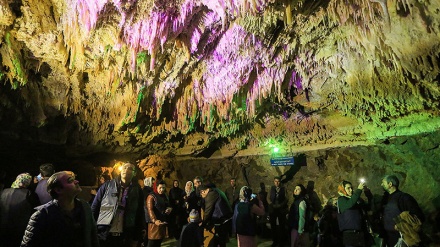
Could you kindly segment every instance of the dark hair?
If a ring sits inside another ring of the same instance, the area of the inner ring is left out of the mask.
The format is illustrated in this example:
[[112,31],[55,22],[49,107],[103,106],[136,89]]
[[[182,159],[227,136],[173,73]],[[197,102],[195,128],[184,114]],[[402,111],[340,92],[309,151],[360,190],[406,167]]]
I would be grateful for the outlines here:
[[276,176],[275,175],[274,180],[276,179],[281,180],[281,177],[280,176]]
[[159,180],[157,181],[156,182],[156,186],[160,185],[161,184],[165,185],[166,187],[166,184],[164,180]]
[[105,180],[106,181],[112,180],[111,179],[110,175],[106,174],[101,174],[103,175],[100,175],[101,178],[102,176]]
[[387,175],[382,179],[386,180],[387,183],[391,182],[393,186],[397,189],[399,188],[399,183],[400,185],[399,178],[398,180],[397,176],[393,175]]
[[203,178],[199,176],[197,176],[192,180],[197,180],[195,179],[200,180],[200,182],[204,183],[203,182]]
[[202,186],[201,184],[198,188],[197,187],[198,191],[207,190],[205,189],[210,189],[212,188],[207,185],[202,184]]
[[301,192],[300,192],[299,196],[302,197],[306,195],[306,190],[305,186],[301,184],[297,184],[295,187],[297,186],[301,188]]
[[252,193],[252,189],[246,186],[243,186],[242,189],[244,199],[245,199],[249,201],[250,201]]
[[178,187],[180,186],[180,182],[177,180],[173,180],[173,185],[172,185],[174,188],[174,183],[177,182],[178,184],[177,188]]
[[40,165],[39,169],[42,176],[44,177],[48,177],[54,174],[55,171],[54,168],[53,164],[49,163],[45,163],[45,164]]
[[343,187],[346,188],[344,187],[348,184],[352,185],[352,183],[348,181],[344,180],[342,182]]
[[58,188],[62,188],[62,186],[59,179],[59,175],[63,174],[66,172],[64,171],[60,171],[62,172],[53,173],[55,174],[51,175],[47,182],[47,191],[51,196],[54,199],[58,198],[58,195],[55,189]]

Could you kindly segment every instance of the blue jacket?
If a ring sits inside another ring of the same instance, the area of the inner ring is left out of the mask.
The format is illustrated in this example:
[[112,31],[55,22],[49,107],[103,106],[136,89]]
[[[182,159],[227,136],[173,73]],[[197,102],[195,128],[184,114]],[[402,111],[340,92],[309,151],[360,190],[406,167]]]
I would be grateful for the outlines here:
[[[91,206],[92,210],[99,232],[99,237],[102,239],[106,239],[111,225],[111,222],[115,214],[118,207],[118,199],[121,182],[119,176],[118,178],[108,181],[101,186],[98,191]],[[129,186],[126,200],[127,200],[124,210],[124,229],[133,229],[134,239],[141,240],[142,230],[145,229],[144,196],[141,187],[136,183],[132,182]]]

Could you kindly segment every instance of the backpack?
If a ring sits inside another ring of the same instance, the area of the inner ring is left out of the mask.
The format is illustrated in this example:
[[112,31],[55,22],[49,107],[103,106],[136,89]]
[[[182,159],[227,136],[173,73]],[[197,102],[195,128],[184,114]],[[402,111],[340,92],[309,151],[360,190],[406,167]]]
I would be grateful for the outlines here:
[[240,202],[236,204],[234,212],[233,221],[233,231],[237,233],[238,234],[248,236],[255,236],[256,234],[256,220],[253,216],[251,212],[251,209],[253,205],[252,203]]
[[[233,215],[233,213],[228,201],[224,193],[216,189],[219,195],[216,202],[215,203],[213,215],[213,218],[216,218],[220,220],[220,221],[224,221],[230,219]],[[217,222],[220,223],[224,223],[222,222]]]

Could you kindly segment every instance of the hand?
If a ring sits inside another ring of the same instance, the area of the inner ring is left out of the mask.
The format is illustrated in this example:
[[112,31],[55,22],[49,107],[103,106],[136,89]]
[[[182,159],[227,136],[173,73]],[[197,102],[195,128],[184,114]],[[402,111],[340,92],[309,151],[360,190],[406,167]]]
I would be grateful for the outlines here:
[[165,214],[170,214],[172,210],[172,208],[171,207],[167,207],[165,211]]
[[358,189],[363,190],[364,186],[365,186],[365,182],[361,182],[358,187]]
[[364,186],[363,190],[364,188],[364,193],[367,197],[368,198],[372,198],[373,196],[373,195],[370,189],[366,186]]

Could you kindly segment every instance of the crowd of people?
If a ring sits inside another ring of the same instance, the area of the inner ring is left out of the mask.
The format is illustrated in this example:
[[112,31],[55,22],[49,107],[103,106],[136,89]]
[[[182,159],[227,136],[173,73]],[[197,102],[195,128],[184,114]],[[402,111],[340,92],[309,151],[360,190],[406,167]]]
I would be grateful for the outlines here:
[[[152,177],[146,177],[140,185],[136,179],[137,167],[130,163],[124,163],[118,175],[113,178],[101,176],[98,179],[98,188],[92,191],[93,198],[88,202],[78,198],[82,190],[74,173],[70,171],[55,172],[53,164],[44,164],[40,166],[40,174],[34,178],[28,173],[19,174],[10,188],[2,188],[0,196],[0,246],[16,246],[29,247],[33,246],[112,247],[153,247],[160,246],[165,238],[174,238],[178,246],[187,247],[198,246],[226,246],[229,241],[236,241],[238,246],[247,247],[258,246],[257,235],[272,237],[272,246],[307,247],[311,246],[328,247],[351,246],[423,246],[421,226],[425,216],[416,201],[412,196],[399,190],[399,179],[393,175],[384,176],[381,185],[385,191],[381,203],[373,203],[373,196],[370,190],[362,180],[355,189],[350,181],[342,181],[337,188],[339,196],[330,198],[325,206],[313,202],[313,190],[301,184],[296,185],[290,197],[279,176],[275,178],[268,194],[264,183],[260,183],[260,190],[257,194],[248,186],[238,186],[236,178],[230,178],[230,185],[224,191],[212,183],[205,183],[199,175],[184,184],[184,188],[180,188],[180,181],[174,180],[168,192],[166,181]],[[366,201],[360,196],[364,193]]]

